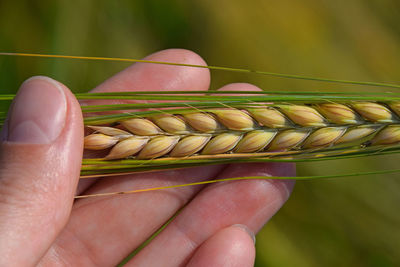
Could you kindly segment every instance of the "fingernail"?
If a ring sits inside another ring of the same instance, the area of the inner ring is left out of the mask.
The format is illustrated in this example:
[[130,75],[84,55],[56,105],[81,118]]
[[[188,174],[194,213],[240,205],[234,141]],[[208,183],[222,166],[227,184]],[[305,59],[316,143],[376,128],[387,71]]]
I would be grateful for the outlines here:
[[240,224],[236,224],[231,226],[237,227],[246,232],[252,239],[254,244],[256,243],[256,238],[254,232],[247,227],[246,225]]
[[5,140],[16,143],[43,144],[48,144],[54,141],[59,135],[64,127],[67,107],[65,94],[60,85],[55,81],[46,77],[39,76],[30,78],[22,84],[11,106],[8,121],[8,126],[2,131],[6,131]]

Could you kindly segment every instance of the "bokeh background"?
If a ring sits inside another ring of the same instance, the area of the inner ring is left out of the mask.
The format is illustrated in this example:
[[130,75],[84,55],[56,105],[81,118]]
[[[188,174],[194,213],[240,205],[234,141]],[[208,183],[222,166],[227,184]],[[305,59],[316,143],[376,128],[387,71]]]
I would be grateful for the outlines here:
[[[247,68],[277,72],[343,79],[400,83],[400,2],[396,0],[359,0],[337,1],[323,0],[237,1],[233,0],[173,1],[109,1],[97,0],[75,1],[18,1],[0,0],[0,51],[95,56],[140,58],[158,50],[169,48],[186,48],[197,52],[211,65]],[[400,266],[400,179],[398,175],[367,176],[298,182],[291,198],[286,205],[264,228],[257,236],[257,255],[256,266]],[[0,93],[14,93],[24,80],[33,75],[48,75],[64,83],[76,92],[85,92],[129,65],[124,63],[22,58],[0,56]],[[348,91],[378,91],[382,88],[333,84],[215,71],[211,73],[213,90],[230,82],[251,82],[265,90]],[[345,160],[302,164],[298,164],[298,175],[320,175],[397,168],[400,156],[367,157],[361,160]],[[2,105],[0,110],[6,110],[8,106]]]

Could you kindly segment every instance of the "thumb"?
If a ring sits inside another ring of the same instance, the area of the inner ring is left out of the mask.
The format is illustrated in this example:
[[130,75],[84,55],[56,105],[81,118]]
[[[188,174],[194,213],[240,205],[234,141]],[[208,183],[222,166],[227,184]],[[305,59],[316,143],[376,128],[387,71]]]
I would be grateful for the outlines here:
[[63,85],[47,77],[34,77],[23,83],[11,106],[9,114],[2,130],[2,142],[0,146],[0,253],[0,266],[27,266],[34,265],[44,254],[67,222],[71,208],[79,176],[81,164],[83,145],[83,130],[81,110],[78,103],[72,93]]

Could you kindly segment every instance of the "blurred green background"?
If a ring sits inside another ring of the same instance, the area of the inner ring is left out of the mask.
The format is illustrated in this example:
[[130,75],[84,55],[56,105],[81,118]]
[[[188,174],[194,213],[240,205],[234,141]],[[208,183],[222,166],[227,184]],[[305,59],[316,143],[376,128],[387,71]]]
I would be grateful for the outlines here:
[[[400,2],[396,0],[360,0],[338,1],[321,0],[239,1],[226,0],[184,1],[108,1],[96,0],[74,1],[0,1],[0,51],[95,56],[140,58],[158,50],[177,47],[193,50],[199,54],[211,65],[247,68],[277,72],[344,79],[400,83]],[[257,236],[257,255],[256,266],[400,266],[400,212],[400,175],[380,176],[363,176],[351,178],[298,182],[291,198],[286,205]],[[129,65],[122,63],[4,57],[0,57],[0,93],[14,93],[24,80],[33,75],[48,75],[64,83],[76,92],[86,91]],[[251,82],[265,90],[376,91],[383,89],[370,87],[342,85],[215,71],[212,75],[212,89],[233,82]],[[356,160],[346,160],[302,164],[298,166],[298,175],[319,175],[396,168],[400,156],[382,156]]]

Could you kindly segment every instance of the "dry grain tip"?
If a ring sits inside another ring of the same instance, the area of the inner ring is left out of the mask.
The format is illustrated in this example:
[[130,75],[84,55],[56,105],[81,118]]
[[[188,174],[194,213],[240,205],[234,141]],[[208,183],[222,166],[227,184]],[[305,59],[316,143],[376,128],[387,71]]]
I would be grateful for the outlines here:
[[121,138],[126,138],[132,136],[132,134],[126,131],[113,127],[95,126],[86,126],[89,128],[103,134],[111,136],[115,136]]
[[391,102],[393,103],[389,103],[390,108],[398,115],[396,116],[400,116],[400,102]]

